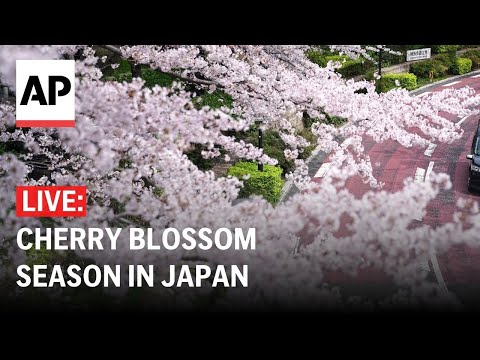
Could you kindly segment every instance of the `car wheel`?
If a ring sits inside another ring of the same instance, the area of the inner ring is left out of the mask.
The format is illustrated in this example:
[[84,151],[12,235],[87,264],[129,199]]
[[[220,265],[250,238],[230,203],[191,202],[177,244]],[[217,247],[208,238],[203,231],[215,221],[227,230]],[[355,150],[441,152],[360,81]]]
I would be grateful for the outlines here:
[[473,189],[471,185],[470,176],[468,179],[468,191],[471,192],[473,191]]

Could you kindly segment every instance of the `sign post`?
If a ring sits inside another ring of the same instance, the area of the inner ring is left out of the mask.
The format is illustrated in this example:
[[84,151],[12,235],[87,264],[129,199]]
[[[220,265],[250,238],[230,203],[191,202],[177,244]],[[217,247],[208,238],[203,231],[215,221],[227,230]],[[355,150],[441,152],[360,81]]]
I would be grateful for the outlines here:
[[425,59],[429,59],[431,56],[431,48],[424,48],[422,49],[408,50],[407,53],[407,61],[411,61]]

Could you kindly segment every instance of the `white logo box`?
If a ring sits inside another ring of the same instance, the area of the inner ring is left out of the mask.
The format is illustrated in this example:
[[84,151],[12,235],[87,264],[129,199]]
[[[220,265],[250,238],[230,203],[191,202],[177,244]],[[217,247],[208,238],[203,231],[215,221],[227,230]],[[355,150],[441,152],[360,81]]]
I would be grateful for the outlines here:
[[[16,127],[42,127],[46,128],[67,127],[75,127],[75,60],[16,60]],[[35,76],[37,76],[41,87],[37,92],[37,82],[33,87],[31,83],[35,83]],[[65,83],[70,82],[70,89],[68,93],[64,94],[65,90]],[[55,97],[49,93],[51,89],[55,89]],[[27,103],[22,105],[21,103],[24,96]],[[27,86],[30,79],[30,86]],[[51,104],[52,99],[55,104]]]

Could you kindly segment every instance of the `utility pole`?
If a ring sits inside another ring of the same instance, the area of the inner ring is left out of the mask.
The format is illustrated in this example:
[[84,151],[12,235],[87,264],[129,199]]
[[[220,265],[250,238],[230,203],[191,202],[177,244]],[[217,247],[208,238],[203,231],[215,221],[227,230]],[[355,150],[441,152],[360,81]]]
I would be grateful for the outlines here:
[[381,93],[382,89],[382,78],[381,80],[382,72],[382,53],[383,51],[380,47],[378,57],[378,74],[380,77],[378,81],[379,81],[379,93]]
[[381,77],[382,71],[381,65],[382,61],[382,54],[383,50],[381,49],[379,49],[379,53],[378,68],[378,73]]
[[[261,120],[256,121],[256,122],[258,126],[258,147],[261,149],[263,149],[263,131],[262,127],[263,121]],[[258,163],[258,171],[263,171],[263,163],[259,162]]]

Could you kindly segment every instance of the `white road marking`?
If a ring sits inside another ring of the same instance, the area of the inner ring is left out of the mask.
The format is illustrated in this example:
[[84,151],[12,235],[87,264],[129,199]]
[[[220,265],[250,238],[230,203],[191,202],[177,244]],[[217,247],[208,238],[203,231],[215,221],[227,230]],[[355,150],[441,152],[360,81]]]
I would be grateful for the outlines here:
[[325,175],[329,169],[331,167],[332,163],[323,163],[317,172],[314,176],[314,178],[322,177],[325,176]]
[[418,261],[418,265],[420,269],[430,272],[430,268],[428,260],[428,257],[424,256],[422,256]]
[[436,255],[432,253],[430,256],[430,261],[431,259],[433,269],[438,283],[442,291],[446,294],[450,293],[449,292],[440,269]]
[[416,183],[420,182],[424,182],[425,174],[425,169],[423,168],[417,168],[416,171],[414,179]]
[[431,93],[430,91],[427,91],[418,95],[420,97],[425,96]]
[[[430,259],[437,282],[440,288],[445,294],[449,294],[447,287],[440,269],[436,255],[432,252],[430,255]],[[434,161],[430,161],[428,167],[426,171],[422,168],[417,168],[415,176],[415,182],[421,182],[424,175],[424,181],[428,181],[434,165]],[[428,260],[424,257],[422,257],[418,260],[419,266],[422,270],[430,271],[430,266],[429,268]],[[416,219],[421,221],[423,219]]]
[[444,87],[451,86],[459,83],[462,81],[455,81],[447,84],[441,85]]
[[[431,252],[430,256],[430,260],[438,283],[442,291],[446,294],[448,294],[448,290],[447,288],[440,269],[439,266],[438,261],[435,254]],[[434,163],[433,161],[430,161],[429,165],[427,169],[425,177],[425,181],[428,181],[431,173],[433,169]]]
[[460,120],[457,124],[460,125],[470,116],[466,116]]
[[[428,174],[428,169],[426,173],[425,169],[421,168],[417,168],[416,170],[415,177],[415,182],[419,183],[423,182],[427,175],[426,174]],[[426,271],[430,271],[430,269],[427,257],[421,256],[418,260],[418,264],[419,268]],[[419,215],[414,218],[415,219],[419,221],[422,221],[422,217]]]
[[298,253],[299,253],[300,239],[301,238],[297,238],[294,249],[293,250],[292,254],[294,255]]
[[434,143],[430,143],[424,153],[424,155],[431,157],[433,153],[433,152],[437,146],[438,145]]
[[[425,174],[426,172],[424,168],[417,168],[416,171],[415,175],[414,180],[416,183],[420,183],[424,182]],[[418,214],[413,217],[415,220],[422,221],[423,218],[422,218],[421,214]]]
[[473,76],[470,77],[473,78],[479,78],[480,76],[480,74]]
[[345,145],[343,146],[348,147],[351,143],[353,139],[353,138],[350,137],[350,138],[345,139],[341,145]]
[[429,180],[430,175],[433,169],[434,161],[430,161],[430,162],[425,175],[425,182]]

